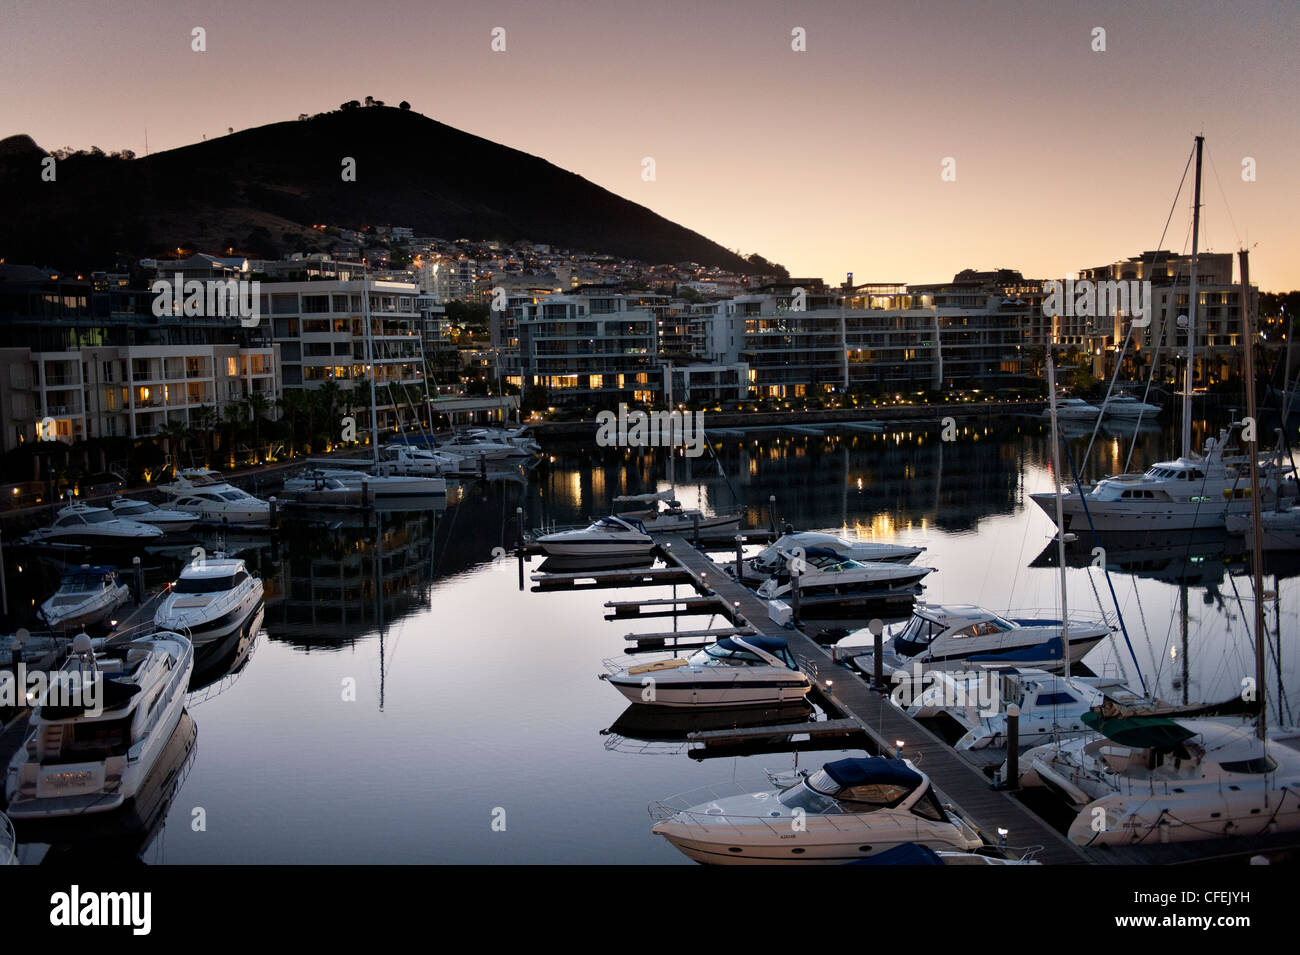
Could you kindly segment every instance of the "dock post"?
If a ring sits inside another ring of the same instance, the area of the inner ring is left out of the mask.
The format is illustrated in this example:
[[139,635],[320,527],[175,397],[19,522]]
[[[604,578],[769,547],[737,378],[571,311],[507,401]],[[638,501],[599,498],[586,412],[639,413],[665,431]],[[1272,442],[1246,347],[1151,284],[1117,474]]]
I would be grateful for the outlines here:
[[368,480],[363,479],[361,482],[361,505],[363,508],[368,506],[370,501],[369,484]]
[[791,577],[791,624],[797,629],[800,625],[800,596],[799,573],[797,569],[792,568]]
[[692,514],[693,538],[693,545],[697,550],[700,546],[699,527],[699,521],[700,515],[697,513]]
[[869,629],[873,636],[873,673],[872,688],[879,691],[885,689],[883,678],[883,620],[874,617],[868,624]]
[[769,495],[770,526],[774,539],[777,535],[777,524],[775,508],[776,499],[775,495]]
[[278,504],[277,499],[274,495],[270,497],[268,502],[270,506],[269,515],[269,525],[272,529],[276,528],[278,521]]
[[132,560],[135,589],[135,602],[137,606],[143,602],[144,588],[144,576],[140,556],[134,556]]
[[486,454],[480,454],[479,461],[480,479],[487,480],[487,465]]
[[1018,705],[1013,703],[1007,707],[1007,775],[1002,788],[1013,790],[1019,789],[1019,771],[1018,767],[1019,745],[1018,747],[1020,709]]
[[737,583],[743,583],[743,546],[744,536],[739,533],[735,535],[736,553],[735,576]]
[[517,528],[517,546],[520,552],[521,559],[522,558],[525,541],[524,512],[521,506],[516,506]]

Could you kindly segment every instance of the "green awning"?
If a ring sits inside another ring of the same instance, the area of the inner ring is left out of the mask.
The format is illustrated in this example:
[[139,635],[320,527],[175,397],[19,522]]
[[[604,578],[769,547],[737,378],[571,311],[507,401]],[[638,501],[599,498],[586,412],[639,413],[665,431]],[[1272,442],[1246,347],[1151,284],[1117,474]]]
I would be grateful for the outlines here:
[[1178,723],[1163,717],[1149,716],[1106,718],[1094,712],[1083,714],[1083,722],[1115,742],[1131,747],[1169,750],[1198,734]]

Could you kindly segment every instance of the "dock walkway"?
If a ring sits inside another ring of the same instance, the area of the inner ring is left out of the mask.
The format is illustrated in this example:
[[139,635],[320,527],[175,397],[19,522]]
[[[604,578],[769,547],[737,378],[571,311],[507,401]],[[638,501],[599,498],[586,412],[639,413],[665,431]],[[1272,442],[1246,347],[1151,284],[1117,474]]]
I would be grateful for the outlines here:
[[904,754],[928,775],[936,789],[976,824],[990,841],[996,842],[998,829],[1008,830],[1007,843],[1016,846],[1043,846],[1035,858],[1045,864],[1080,864],[1095,861],[1020,803],[1010,792],[994,790],[986,777],[930,731],[915,722],[882,695],[871,690],[855,672],[833,661],[829,652],[798,629],[787,629],[769,618],[767,603],[726,575],[724,570],[695,548],[683,534],[655,534],[656,545],[666,562],[688,572],[700,590],[717,594],[723,601],[722,608],[736,626],[749,626],[762,635],[784,638],[802,669],[817,682],[820,691],[847,717],[856,721],[884,755],[894,752],[896,742],[902,740]]

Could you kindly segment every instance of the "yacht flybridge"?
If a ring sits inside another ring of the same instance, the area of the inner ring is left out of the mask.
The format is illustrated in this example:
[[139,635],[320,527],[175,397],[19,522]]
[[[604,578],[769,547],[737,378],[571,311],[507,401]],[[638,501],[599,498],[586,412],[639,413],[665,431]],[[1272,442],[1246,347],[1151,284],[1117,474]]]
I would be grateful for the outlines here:
[[803,700],[811,688],[811,681],[798,667],[784,639],[759,635],[734,635],[699,650],[688,659],[674,658],[628,667],[610,664],[611,673],[600,675],[633,703],[671,707],[737,707],[792,703]]
[[[1249,513],[1251,502],[1249,468],[1236,466],[1225,459],[1225,449],[1241,426],[1235,424],[1231,430],[1221,432],[1218,439],[1207,439],[1204,456],[1187,456],[1154,464],[1143,474],[1120,475],[1102,480],[1081,497],[1075,489],[1061,489],[1061,507],[1066,531],[1076,524],[1086,529],[1089,523],[1098,531],[1177,530],[1224,526],[1227,516]],[[1268,503],[1295,498],[1295,482],[1287,479],[1287,470],[1266,462],[1261,464],[1261,500]],[[1055,521],[1057,502],[1054,492],[1031,493],[1030,498]]]
[[186,632],[197,646],[218,641],[243,628],[262,605],[264,590],[263,582],[249,572],[243,560],[218,557],[186,565],[155,613],[154,624],[161,629]]
[[40,615],[52,630],[82,629],[104,623],[120,607],[130,599],[130,590],[120,579],[113,566],[84,564],[65,573],[58,589],[40,608]]
[[654,540],[641,522],[633,518],[609,516],[599,519],[586,528],[558,532],[538,537],[536,542],[548,556],[565,557],[591,557],[648,556],[654,549]]
[[1022,755],[1020,765],[1028,767],[1019,780],[1023,787],[1045,787],[1061,795],[1078,813],[1067,836],[1079,845],[1117,845],[1204,840],[1300,830],[1300,749],[1300,730],[1273,730],[1261,741],[1244,721],[1225,719],[1174,719],[1162,717],[1107,717],[1091,712],[1083,719],[1101,735],[1038,746]]
[[[687,533],[695,529],[714,533],[739,528],[741,517],[739,513],[716,515],[707,515],[698,509],[683,508],[680,502],[674,499],[674,491],[669,490],[660,492],[637,495],[622,495],[614,498],[615,503],[649,505],[641,509],[620,512],[618,516],[638,519],[649,532]],[[660,502],[665,506],[660,509]]]
[[[181,717],[186,689],[193,666],[193,645],[184,635],[162,632],[134,640],[103,644],[97,650],[84,633],[73,640],[72,654],[60,672],[66,679],[55,683],[32,711],[29,735],[13,756],[6,772],[5,787],[9,815],[16,819],[75,815],[110,811],[124,805],[136,795]],[[55,687],[75,681],[84,691],[56,700]]]
[[[1005,664],[1054,670],[1064,666],[1062,642],[1063,626],[1061,619],[1041,618],[1012,618],[969,604],[928,605],[918,602],[910,620],[882,642],[882,673],[907,672],[915,667],[923,669],[950,669],[970,663]],[[1072,618],[1068,625],[1070,661],[1077,661],[1112,631],[1104,620]],[[853,658],[853,664],[864,673],[874,673],[874,651],[870,649]],[[845,639],[867,637],[869,632],[863,629]]]
[[720,864],[843,864],[880,854],[899,845],[914,843],[937,849],[969,851],[984,845],[975,830],[940,803],[927,776],[906,760],[872,757],[835,760],[784,788],[755,792],[723,793],[724,787],[684,794],[651,804],[652,830],[696,862]]

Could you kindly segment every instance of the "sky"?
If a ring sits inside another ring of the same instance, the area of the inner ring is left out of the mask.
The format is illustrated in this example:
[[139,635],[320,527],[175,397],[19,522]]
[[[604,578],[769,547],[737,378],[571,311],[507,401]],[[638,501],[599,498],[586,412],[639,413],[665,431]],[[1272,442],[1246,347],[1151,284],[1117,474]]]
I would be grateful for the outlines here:
[[[1251,280],[1265,290],[1300,289],[1300,128],[1294,113],[1300,82],[1300,2],[1145,1],[1140,3],[919,0],[903,3],[639,0],[504,2],[233,0],[5,0],[0,7],[0,83],[8,93],[0,119],[0,137],[26,132],[46,149],[91,147],[158,151],[372,96],[548,160],[743,254],[757,252],[802,277],[921,283],[947,280],[960,269],[1016,268],[1030,278],[1060,278],[1155,247],[1190,251],[1190,180],[1160,241],[1196,133],[1206,135],[1202,250],[1251,249]],[[206,30],[206,52],[192,50],[194,28]],[[505,29],[505,51],[491,49],[496,27]],[[655,178],[642,178],[646,157],[653,158]],[[806,49],[796,52],[794,30],[802,29]]]

